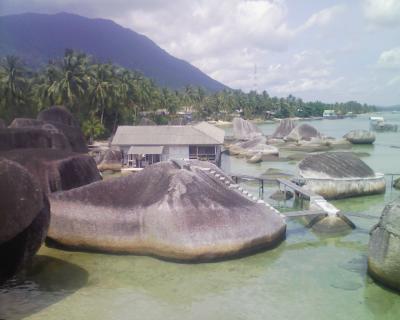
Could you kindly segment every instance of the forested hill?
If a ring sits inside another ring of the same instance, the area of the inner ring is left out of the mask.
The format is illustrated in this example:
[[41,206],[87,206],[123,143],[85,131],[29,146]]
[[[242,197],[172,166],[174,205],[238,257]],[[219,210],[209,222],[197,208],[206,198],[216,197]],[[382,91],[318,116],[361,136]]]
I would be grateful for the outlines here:
[[17,15],[0,16],[0,56],[13,54],[20,57],[30,66],[38,66],[47,63],[49,59],[63,56],[65,49],[69,48],[87,53],[104,62],[111,62],[142,73],[146,76],[156,81],[159,85],[177,89],[189,85],[202,87],[211,91],[216,91],[224,89],[224,85],[211,78],[195,67],[185,61],[175,58],[159,47],[147,37],[125,28],[109,20],[101,19],[91,19],[73,14],[61,13],[52,15],[44,14],[29,13]]

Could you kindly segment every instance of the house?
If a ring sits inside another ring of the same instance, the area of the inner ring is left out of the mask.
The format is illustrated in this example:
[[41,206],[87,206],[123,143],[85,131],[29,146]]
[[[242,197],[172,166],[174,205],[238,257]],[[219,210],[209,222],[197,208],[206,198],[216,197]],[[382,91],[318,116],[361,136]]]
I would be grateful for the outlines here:
[[324,110],[323,114],[323,118],[325,118],[332,119],[337,118],[337,114],[336,114],[335,110]]
[[194,159],[210,161],[220,166],[221,148],[224,141],[225,131],[205,122],[202,122],[194,125],[178,126],[119,126],[112,141],[112,146],[120,148],[123,156],[123,165],[133,168],[142,168],[157,162],[171,160],[183,160]]

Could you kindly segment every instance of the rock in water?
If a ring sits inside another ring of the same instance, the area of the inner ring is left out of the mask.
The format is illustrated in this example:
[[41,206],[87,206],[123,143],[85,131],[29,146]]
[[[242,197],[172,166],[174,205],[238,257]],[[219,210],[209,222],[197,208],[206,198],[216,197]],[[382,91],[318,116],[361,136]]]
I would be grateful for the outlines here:
[[107,150],[106,150],[101,160],[98,165],[98,169],[101,171],[107,171],[105,170],[116,171],[121,171],[122,163],[122,154],[120,150],[109,149]]
[[254,138],[262,136],[262,131],[254,124],[247,120],[245,120],[241,118],[234,118],[233,121],[233,134],[235,139],[238,140],[247,140],[254,139]]
[[277,190],[277,191],[273,193],[270,197],[272,199],[278,201],[283,201],[288,200],[292,198],[293,198],[294,194],[290,191],[286,191]]
[[303,124],[296,126],[285,138],[285,140],[290,141],[303,141],[301,140],[309,141],[313,139],[321,139],[322,137],[321,133],[318,130],[311,126],[307,124]]
[[52,219],[49,235],[55,242],[73,248],[125,253],[152,255],[168,259],[187,261],[200,261],[218,259],[248,253],[258,249],[270,247],[278,243],[284,238],[286,226],[282,218],[276,213],[264,205],[253,202],[236,190],[227,186],[233,182],[214,165],[198,161],[184,162],[182,168],[174,162],[163,162],[148,167],[136,174],[95,183],[76,189],[51,195]]
[[296,125],[295,121],[289,118],[285,119],[282,119],[280,123],[273,134],[272,133],[272,138],[275,139],[282,139],[289,135],[296,126]]
[[93,158],[88,155],[73,153],[60,150],[46,149],[19,149],[5,152],[0,152],[0,157],[17,162],[30,172],[38,181],[41,185],[42,190],[46,193],[72,189],[101,180],[101,177]]
[[248,163],[258,163],[262,162],[262,155],[261,153],[257,153],[253,155],[249,158],[247,160]]
[[72,148],[72,151],[80,153],[87,153],[88,151],[87,145],[83,134],[78,122],[70,112],[65,107],[61,106],[54,106],[40,112],[37,119],[45,122],[53,124],[56,128],[62,132],[68,140]]
[[366,130],[352,130],[343,137],[353,144],[373,144],[375,141],[376,137],[374,133]]
[[327,199],[332,199],[381,193],[385,192],[386,183],[383,174],[375,174],[373,170],[351,152],[332,152],[313,155],[306,157],[299,165],[299,173],[301,177],[305,179],[305,188],[319,194]]
[[389,205],[387,205],[383,211],[382,215],[378,224],[374,226],[370,233],[370,237],[368,255],[368,269],[369,273],[373,278],[387,286],[400,291],[400,200],[398,200]]
[[49,204],[47,198],[41,190],[39,183],[21,166],[16,163],[4,159],[0,159],[0,262],[0,283],[11,277],[30,261],[43,242],[48,230],[50,215]]

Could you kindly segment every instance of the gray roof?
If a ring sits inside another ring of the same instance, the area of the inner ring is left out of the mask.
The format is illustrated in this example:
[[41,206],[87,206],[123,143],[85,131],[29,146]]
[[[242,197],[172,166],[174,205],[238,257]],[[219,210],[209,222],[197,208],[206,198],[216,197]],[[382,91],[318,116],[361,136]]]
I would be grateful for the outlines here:
[[224,143],[225,131],[205,122],[202,122],[195,125],[179,126],[119,126],[113,139],[112,145],[120,146],[127,145],[151,145],[155,146],[176,145],[220,145]]
[[131,146],[129,149],[127,154],[139,155],[144,154],[162,154],[164,146]]

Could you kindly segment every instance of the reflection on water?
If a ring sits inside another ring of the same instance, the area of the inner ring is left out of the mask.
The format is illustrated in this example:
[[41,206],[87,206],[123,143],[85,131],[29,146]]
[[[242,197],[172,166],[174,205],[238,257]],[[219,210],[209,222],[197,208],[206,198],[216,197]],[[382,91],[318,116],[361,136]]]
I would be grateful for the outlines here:
[[[351,217],[358,228],[346,236],[338,237],[326,237],[315,234],[295,220],[289,222],[287,239],[275,249],[237,260],[193,265],[171,263],[147,257],[109,255],[62,251],[43,247],[36,260],[36,264],[22,282],[14,281],[0,289],[0,319],[19,319],[23,316],[30,319],[202,319],[398,319],[400,312],[400,295],[376,284],[366,274],[367,258],[368,231],[377,220]],[[399,172],[400,149],[390,148],[391,144],[400,144],[399,133],[378,133],[376,146],[358,146],[355,151],[371,154],[363,158],[374,170],[384,172]],[[379,217],[385,203],[400,195],[398,191],[389,188],[387,194],[334,201],[334,205],[344,211],[362,213]],[[225,170],[236,173],[260,175],[270,168],[277,168],[292,173],[296,172],[295,164],[288,162],[277,162],[249,165],[242,159],[225,157],[223,165]],[[315,121],[310,123],[327,135],[339,137],[351,129],[368,127],[367,116],[354,119]],[[245,186],[257,196],[259,186],[251,183]],[[267,133],[273,132],[274,125],[261,125],[262,130]],[[384,116],[390,122],[400,124],[400,115],[395,119],[390,119],[391,115]],[[265,198],[275,190],[273,185],[267,185]]]

